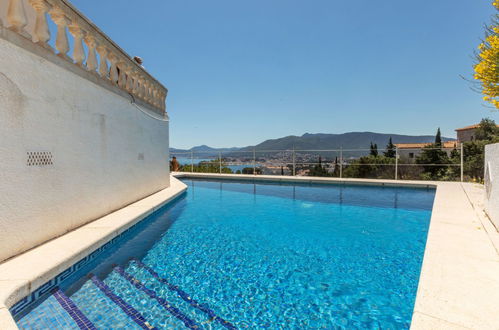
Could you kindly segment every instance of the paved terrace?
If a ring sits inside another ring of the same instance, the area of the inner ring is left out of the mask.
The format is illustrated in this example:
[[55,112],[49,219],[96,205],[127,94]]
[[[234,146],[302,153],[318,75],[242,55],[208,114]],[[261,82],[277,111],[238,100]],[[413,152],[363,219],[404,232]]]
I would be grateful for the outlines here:
[[[499,233],[483,212],[482,198],[484,191],[482,185],[445,182],[345,179],[300,177],[174,173],[175,177],[186,177],[308,183],[337,183],[368,185],[436,187],[436,194],[424,259],[413,317],[412,329],[499,329],[499,315],[496,310],[499,299]],[[187,187],[173,176],[171,187],[81,227],[0,264],[0,329],[17,329],[16,325],[8,310],[12,305],[35,290],[65,269],[101,246],[173,199],[184,191]]]

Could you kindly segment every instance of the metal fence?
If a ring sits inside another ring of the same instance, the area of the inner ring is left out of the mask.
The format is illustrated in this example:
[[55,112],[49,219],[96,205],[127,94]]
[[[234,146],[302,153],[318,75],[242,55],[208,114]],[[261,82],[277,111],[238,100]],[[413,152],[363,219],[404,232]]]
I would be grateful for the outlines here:
[[430,180],[464,181],[466,177],[462,143],[451,148],[436,148],[432,147],[412,148],[374,149],[347,149],[281,150],[248,150],[217,152],[170,152],[170,158],[175,157],[180,165],[178,171],[189,172],[250,174],[257,175],[261,174],[303,176],[317,176],[347,178],[377,178],[381,179]]

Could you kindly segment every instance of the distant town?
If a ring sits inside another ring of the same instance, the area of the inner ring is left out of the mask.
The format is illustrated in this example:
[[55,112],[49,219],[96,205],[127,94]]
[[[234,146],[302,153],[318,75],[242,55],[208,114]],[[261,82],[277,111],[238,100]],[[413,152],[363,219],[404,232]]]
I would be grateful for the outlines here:
[[172,157],[176,157],[180,166],[178,171],[191,172],[280,175],[369,178],[429,179],[434,180],[457,180],[464,175],[473,180],[482,180],[483,167],[471,163],[475,155],[471,153],[472,147],[467,153],[463,151],[466,145],[480,143],[479,141],[493,139],[494,134],[490,135],[488,127],[498,127],[492,120],[485,119],[480,123],[456,129],[456,138],[442,137],[439,128],[434,136],[417,136],[363,132],[354,132],[339,134],[305,134],[301,136],[291,136],[265,141],[257,145],[241,148],[212,148],[204,145],[185,150],[172,148],[170,152]]

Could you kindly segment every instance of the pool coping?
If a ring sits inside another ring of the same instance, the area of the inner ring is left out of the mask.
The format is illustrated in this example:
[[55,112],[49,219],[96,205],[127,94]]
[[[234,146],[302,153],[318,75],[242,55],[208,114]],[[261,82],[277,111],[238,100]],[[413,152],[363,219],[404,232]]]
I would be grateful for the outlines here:
[[483,186],[452,182],[376,180],[250,175],[187,173],[172,173],[171,187],[159,192],[6,261],[0,264],[0,329],[18,329],[9,311],[10,307],[68,267],[129,228],[185,191],[187,186],[175,178],[185,177],[274,182],[283,182],[393,186],[436,188],[435,198],[411,328],[416,329],[438,328],[443,329],[498,328],[499,316],[495,312],[499,294],[499,234],[483,211]]
[[499,315],[496,308],[499,303],[499,233],[484,211],[483,203],[485,194],[483,185],[470,183],[427,181],[348,179],[282,176],[173,172],[174,177],[256,181],[265,182],[292,182],[322,184],[336,184],[386,186],[395,187],[436,188],[435,196],[413,315],[410,329],[499,329]]
[[187,186],[171,175],[170,180],[170,187],[162,190],[105,216],[95,220],[65,234],[42,244],[32,249],[0,263],[0,329],[7,330],[18,328],[9,310],[15,303],[34,292],[50,280],[82,259],[88,256],[108,242],[142,220],[186,191]]

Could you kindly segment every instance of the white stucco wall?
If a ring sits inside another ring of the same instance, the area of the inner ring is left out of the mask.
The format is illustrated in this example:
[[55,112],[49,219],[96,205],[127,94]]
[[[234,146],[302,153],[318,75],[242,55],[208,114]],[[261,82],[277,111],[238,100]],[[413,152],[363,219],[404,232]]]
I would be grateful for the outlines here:
[[499,143],[488,145],[485,148],[485,174],[486,196],[486,200],[485,205],[487,213],[498,228],[499,226]]
[[[10,42],[0,38],[0,261],[10,257],[63,233],[169,186],[168,149],[168,122],[155,120],[138,110],[125,95],[120,95]],[[53,165],[43,166],[27,166],[27,152],[49,151],[53,157]]]

